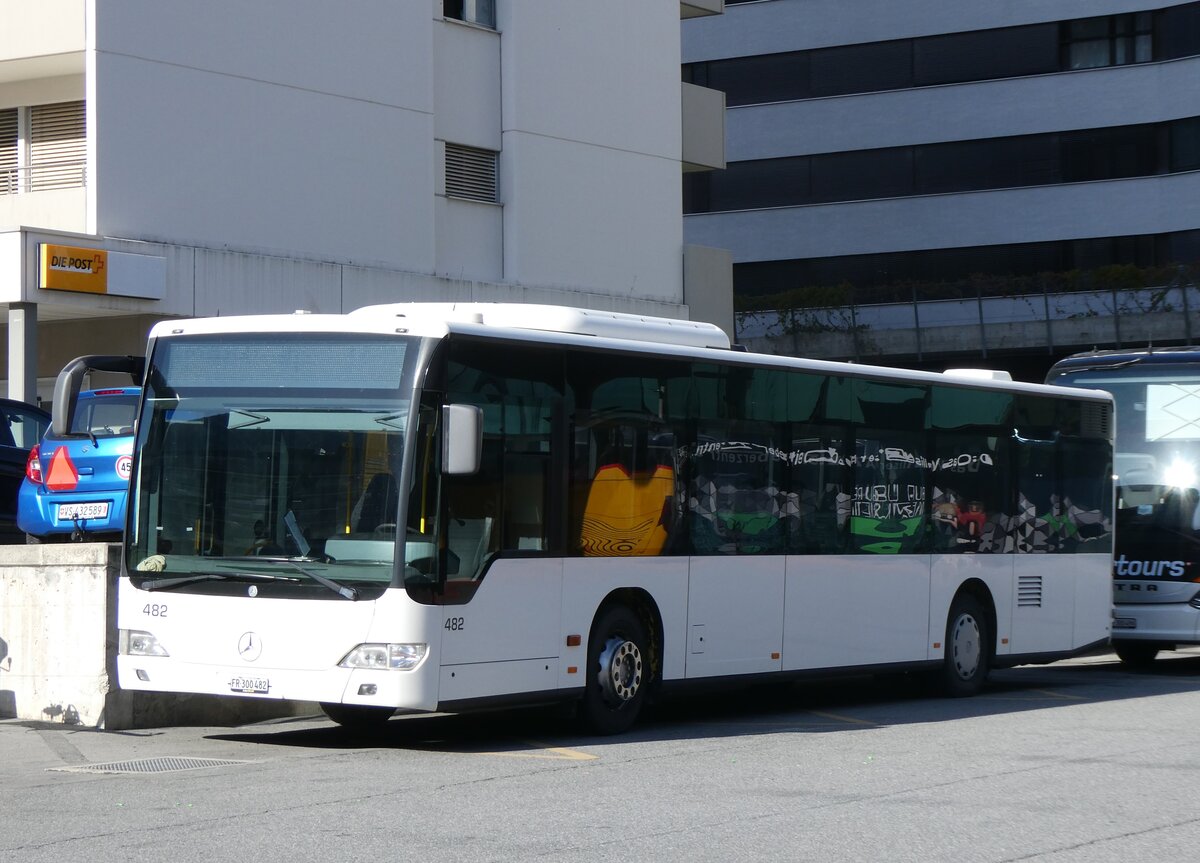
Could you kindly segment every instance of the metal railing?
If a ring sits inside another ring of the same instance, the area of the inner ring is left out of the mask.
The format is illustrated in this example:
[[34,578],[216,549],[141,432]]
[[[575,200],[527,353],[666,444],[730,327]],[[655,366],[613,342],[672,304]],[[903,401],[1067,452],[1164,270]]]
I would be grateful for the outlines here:
[[86,162],[81,159],[71,159],[17,167],[0,168],[0,195],[9,195],[70,188],[86,187]]

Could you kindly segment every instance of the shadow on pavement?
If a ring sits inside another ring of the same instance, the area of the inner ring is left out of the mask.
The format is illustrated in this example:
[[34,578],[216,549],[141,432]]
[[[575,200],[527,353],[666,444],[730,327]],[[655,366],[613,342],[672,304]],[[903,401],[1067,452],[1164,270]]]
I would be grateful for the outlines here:
[[993,671],[985,691],[976,697],[957,699],[936,696],[922,676],[901,674],[716,688],[701,694],[667,697],[650,706],[632,731],[614,738],[582,735],[564,707],[539,707],[456,715],[441,714],[400,716],[369,732],[349,729],[315,719],[279,721],[207,736],[216,740],[333,750],[389,749],[457,753],[515,753],[675,739],[729,737],[785,733],[839,733],[891,725],[940,722],[1175,693],[1200,688],[1200,653],[1166,653],[1148,669],[1129,670],[1109,654],[1043,666],[1029,666]]

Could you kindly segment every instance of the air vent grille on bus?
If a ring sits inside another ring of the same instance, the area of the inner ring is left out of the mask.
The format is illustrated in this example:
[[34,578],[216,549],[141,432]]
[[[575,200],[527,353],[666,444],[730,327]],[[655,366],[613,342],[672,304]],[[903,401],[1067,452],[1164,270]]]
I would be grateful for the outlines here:
[[1021,575],[1018,579],[1018,607],[1042,607],[1043,580],[1041,575]]
[[1110,438],[1112,434],[1112,405],[1105,403],[1084,403],[1082,414],[1082,433],[1084,437],[1101,438]]

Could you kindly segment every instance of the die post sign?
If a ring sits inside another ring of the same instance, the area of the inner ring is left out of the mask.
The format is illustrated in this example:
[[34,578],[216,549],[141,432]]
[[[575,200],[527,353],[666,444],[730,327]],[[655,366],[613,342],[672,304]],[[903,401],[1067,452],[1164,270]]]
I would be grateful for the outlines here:
[[108,251],[51,244],[40,244],[40,287],[44,289],[103,294],[108,293]]

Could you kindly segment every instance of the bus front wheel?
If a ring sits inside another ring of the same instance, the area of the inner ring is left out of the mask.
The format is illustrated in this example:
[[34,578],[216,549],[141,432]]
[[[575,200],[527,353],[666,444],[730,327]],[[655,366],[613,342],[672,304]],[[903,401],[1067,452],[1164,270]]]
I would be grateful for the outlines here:
[[1156,644],[1148,642],[1124,641],[1113,641],[1113,650],[1122,663],[1131,667],[1144,668],[1152,665],[1160,649]]
[[394,714],[394,709],[390,708],[360,705],[350,705],[338,703],[321,703],[320,707],[331,720],[341,726],[356,731],[369,731],[381,729]]
[[603,611],[594,623],[588,647],[586,688],[582,703],[582,718],[589,730],[596,734],[609,735],[621,733],[629,729],[638,717],[651,681],[651,666],[645,627],[634,611],[618,604]]
[[975,695],[982,689],[988,675],[990,664],[990,636],[988,618],[980,601],[970,594],[962,594],[955,599],[948,614],[942,675],[943,688],[949,696],[956,697]]

